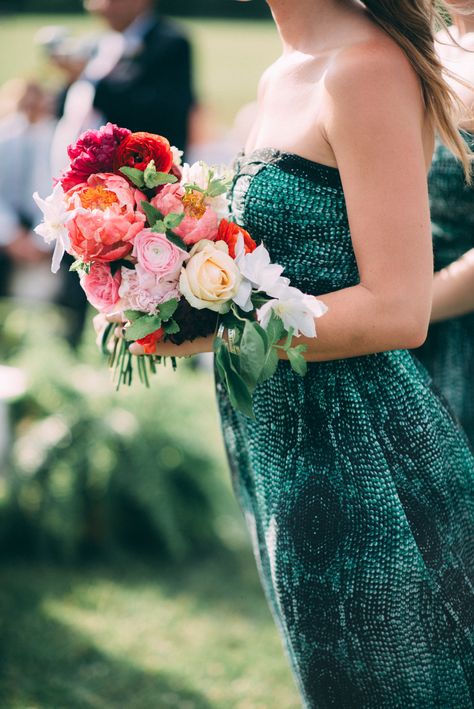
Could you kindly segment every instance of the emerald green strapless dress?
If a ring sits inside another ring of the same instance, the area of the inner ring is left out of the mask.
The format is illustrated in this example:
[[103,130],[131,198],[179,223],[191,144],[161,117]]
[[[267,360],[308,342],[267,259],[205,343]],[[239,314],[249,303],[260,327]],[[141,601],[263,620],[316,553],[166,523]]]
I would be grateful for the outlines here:
[[[281,632],[306,708],[469,709],[474,705],[474,460],[465,437],[436,393],[425,370],[408,351],[397,351],[310,365],[306,378],[298,377],[283,360],[273,378],[260,386],[255,395],[255,421],[233,411],[222,385],[217,381],[217,393],[234,487],[248,524],[264,589]],[[266,244],[274,261],[283,264],[294,285],[310,294],[320,294],[357,284],[359,277],[351,240],[343,191],[338,171],[291,154],[262,149],[239,161],[233,187],[232,207],[235,220]]]
[[[431,325],[425,345],[415,353],[429,371],[435,384],[446,398],[474,447],[474,312],[466,315]],[[435,270],[443,269],[474,247],[474,187],[466,186],[462,166],[452,153],[442,145],[437,144],[429,179]],[[474,148],[474,136],[464,133],[465,140]]]

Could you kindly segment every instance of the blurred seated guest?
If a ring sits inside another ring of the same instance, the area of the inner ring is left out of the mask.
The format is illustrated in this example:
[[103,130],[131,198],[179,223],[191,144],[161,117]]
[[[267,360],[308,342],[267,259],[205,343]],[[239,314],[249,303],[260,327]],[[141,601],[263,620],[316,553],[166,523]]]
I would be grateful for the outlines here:
[[[4,115],[0,123],[0,296],[33,301],[52,302],[70,309],[74,314],[69,319],[69,340],[74,346],[78,342],[82,332],[87,305],[86,299],[76,274],[70,273],[66,264],[62,269],[59,277],[51,274],[51,252],[45,242],[32,231],[41,220],[43,215],[31,197],[36,190],[44,197],[52,191],[51,146],[56,124],[53,114],[53,99],[37,83],[14,80],[6,84],[0,91],[0,115]],[[8,106],[11,113],[2,112],[2,106]]]
[[3,86],[0,91],[0,113],[3,117],[0,121],[0,296],[17,296],[45,300],[52,300],[59,285],[50,272],[49,262],[50,256],[41,240],[31,230],[42,217],[32,198],[33,192],[38,189],[47,195],[51,190],[50,150],[55,124],[51,114],[51,100],[38,83],[13,80]]
[[100,40],[95,54],[85,67],[79,78],[70,86],[65,100],[64,113],[56,132],[53,151],[53,165],[56,170],[66,166],[66,148],[86,129],[95,128],[108,121],[135,131],[148,131],[165,135],[171,143],[182,149],[187,148],[189,116],[194,102],[192,85],[191,48],[187,39],[171,22],[155,14],[155,0],[85,0],[85,6],[88,11],[103,18],[110,29]]

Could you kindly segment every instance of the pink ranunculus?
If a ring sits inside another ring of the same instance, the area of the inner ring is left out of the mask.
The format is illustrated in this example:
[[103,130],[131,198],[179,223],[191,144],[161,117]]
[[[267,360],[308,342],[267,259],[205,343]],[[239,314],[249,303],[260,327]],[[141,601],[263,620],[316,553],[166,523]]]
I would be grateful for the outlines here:
[[120,299],[119,292],[122,279],[120,268],[113,276],[109,264],[97,262],[92,264],[89,273],[81,278],[81,284],[86,294],[88,301],[100,312],[106,314],[111,313],[118,309],[118,304]]
[[170,280],[177,279],[183,262],[187,257],[187,253],[177,247],[167,239],[164,234],[156,233],[149,229],[144,229],[134,238],[134,245],[132,254],[137,261],[136,267],[139,278],[143,275],[148,274],[153,274],[159,279],[163,279]]
[[145,216],[138,206],[141,198],[146,199],[139,191],[131,187],[125,179],[115,174],[106,173],[89,176],[87,183],[72,188],[66,195],[69,208],[77,210],[75,216],[68,224],[71,252],[85,262],[96,261],[110,262],[124,257],[132,251],[134,238],[144,228]]
[[157,305],[173,298],[180,298],[180,296],[177,279],[169,281],[162,279],[158,279],[152,274],[139,278],[137,271],[125,268],[122,268],[122,282],[119,290],[119,294],[121,298],[121,306],[124,311],[128,309],[151,313],[155,312]]
[[64,171],[59,180],[65,192],[77,185],[86,182],[91,175],[97,173],[112,172],[116,153],[119,146],[132,131],[116,126],[110,122],[98,130],[88,130],[80,136],[76,143],[68,147],[68,155],[71,161],[68,169]]
[[179,226],[172,230],[189,246],[203,239],[214,241],[217,235],[219,222],[217,214],[204,201],[200,193],[193,193],[186,196],[183,188],[179,184],[166,185],[151,201],[152,205],[165,216],[171,213],[180,213],[184,211],[186,215]]

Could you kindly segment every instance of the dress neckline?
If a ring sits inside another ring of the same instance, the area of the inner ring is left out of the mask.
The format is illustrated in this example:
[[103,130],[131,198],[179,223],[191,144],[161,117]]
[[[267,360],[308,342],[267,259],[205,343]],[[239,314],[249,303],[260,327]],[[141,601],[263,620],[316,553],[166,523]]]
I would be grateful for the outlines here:
[[342,190],[342,183],[339,168],[311,160],[296,153],[289,152],[270,147],[264,147],[255,149],[247,153],[241,151],[236,160],[236,174],[255,174],[261,165],[273,165],[294,174],[304,174],[309,179],[318,184],[322,184]]
[[271,147],[263,147],[261,148],[257,148],[247,153],[241,150],[240,157],[244,162],[251,162],[255,160],[262,160],[266,163],[268,160],[283,159],[291,159],[307,165],[333,173],[341,173],[337,167],[328,165],[324,163],[318,162],[292,152],[284,151]]

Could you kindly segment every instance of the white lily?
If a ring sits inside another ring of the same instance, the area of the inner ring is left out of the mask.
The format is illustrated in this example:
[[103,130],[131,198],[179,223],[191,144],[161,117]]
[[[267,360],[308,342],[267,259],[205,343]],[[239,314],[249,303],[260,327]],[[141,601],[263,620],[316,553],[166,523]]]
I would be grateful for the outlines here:
[[296,337],[303,335],[311,338],[316,337],[316,328],[315,319],[322,316],[328,309],[324,303],[313,296],[307,295],[295,288],[291,287],[287,287],[285,291],[282,291],[281,297],[273,299],[264,304],[257,312],[258,321],[265,330],[273,312],[280,317],[287,331],[292,328]]
[[64,192],[60,183],[57,183],[52,193],[43,200],[36,191],[32,197],[40,209],[43,213],[43,222],[33,229],[48,244],[56,242],[53,255],[51,270],[54,274],[59,270],[60,264],[64,254],[70,246],[70,242],[67,224],[76,214],[75,210],[68,210],[67,205],[64,199]]

